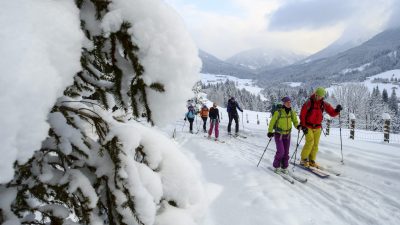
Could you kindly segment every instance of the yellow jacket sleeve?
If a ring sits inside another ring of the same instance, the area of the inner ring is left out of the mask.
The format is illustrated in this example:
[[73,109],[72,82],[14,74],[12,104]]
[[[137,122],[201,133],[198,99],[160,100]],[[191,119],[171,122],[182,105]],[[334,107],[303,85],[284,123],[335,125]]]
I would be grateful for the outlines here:
[[279,110],[275,111],[273,115],[269,125],[268,132],[271,133],[273,132],[274,126],[277,121],[279,113],[278,111]]

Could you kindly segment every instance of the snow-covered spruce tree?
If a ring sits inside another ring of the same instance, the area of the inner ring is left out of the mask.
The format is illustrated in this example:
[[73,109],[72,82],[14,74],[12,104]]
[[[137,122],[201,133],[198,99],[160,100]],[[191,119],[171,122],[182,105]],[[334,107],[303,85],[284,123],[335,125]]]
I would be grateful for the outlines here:
[[[76,0],[76,6],[80,9],[81,28],[87,39],[80,58],[82,71],[74,76],[74,83],[64,91],[64,95],[57,100],[48,117],[50,127],[47,138],[43,141],[42,146],[27,163],[21,164],[15,163],[15,177],[6,185],[0,185],[1,217],[4,221],[14,224],[153,224],[194,224],[202,207],[202,188],[192,167],[175,145],[164,136],[139,121],[144,118],[149,125],[162,121],[160,107],[173,101],[180,101],[179,105],[184,109],[184,100],[189,94],[196,79],[195,75],[200,67],[196,49],[184,30],[182,24],[168,28],[170,22],[175,23],[180,20],[165,4],[157,0]],[[174,106],[169,111],[169,116],[179,110]],[[178,83],[179,91],[173,89],[173,82]],[[165,78],[172,72],[171,78]],[[182,63],[187,58],[189,62]]]
[[388,93],[386,89],[383,89],[382,94],[382,98],[383,102],[388,103],[389,98]]
[[391,110],[397,115],[399,114],[398,103],[398,102],[395,90],[393,89],[390,97],[388,101],[389,106],[390,110]]

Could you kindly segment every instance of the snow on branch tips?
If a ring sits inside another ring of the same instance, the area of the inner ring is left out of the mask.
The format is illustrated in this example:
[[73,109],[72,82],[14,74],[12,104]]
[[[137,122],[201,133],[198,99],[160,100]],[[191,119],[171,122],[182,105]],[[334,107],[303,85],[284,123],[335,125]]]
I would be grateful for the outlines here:
[[[10,56],[0,62],[5,70],[6,78],[1,77],[1,92],[17,93],[13,95],[0,95],[0,104],[9,106],[0,108],[1,118],[0,123],[7,132],[0,135],[3,156],[0,162],[0,199],[8,199],[0,204],[0,218],[4,218],[4,223],[55,224],[102,224],[104,220],[111,224],[169,225],[176,221],[183,221],[187,224],[196,224],[203,216],[205,206],[203,188],[198,172],[176,144],[162,134],[154,125],[160,126],[174,120],[185,107],[185,100],[191,97],[193,84],[197,81],[201,64],[196,47],[179,16],[161,0],[116,0],[102,1],[82,0],[72,1],[34,0],[30,1],[19,0],[7,2],[0,10],[1,40],[5,45],[0,52]],[[12,39],[15,27],[1,21],[16,21],[15,25],[31,40]],[[16,20],[21,10],[32,18]],[[31,29],[24,27],[33,25],[38,29]]]

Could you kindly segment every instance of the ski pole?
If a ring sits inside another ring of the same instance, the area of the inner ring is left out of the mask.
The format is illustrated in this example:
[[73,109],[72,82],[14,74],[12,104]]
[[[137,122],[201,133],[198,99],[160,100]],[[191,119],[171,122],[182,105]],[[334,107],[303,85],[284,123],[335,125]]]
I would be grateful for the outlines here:
[[[296,166],[296,158],[297,152],[299,145],[300,144],[302,140],[305,135],[303,131],[303,134],[301,138],[300,137],[300,141],[297,142],[296,147],[296,148],[290,159],[290,160],[294,157],[295,157],[294,160],[294,166]],[[299,139],[300,131],[298,131],[298,136],[297,140]]]
[[342,158],[341,163],[344,164],[343,152],[342,147],[342,139],[341,124],[341,116],[339,112],[339,122],[340,136],[341,150],[341,156]]
[[272,138],[272,136],[269,140],[269,141],[260,159],[257,165],[257,167],[258,167],[266,151],[268,147],[270,142],[271,142]]
[[242,124],[243,130],[244,132],[244,128],[243,117],[243,110],[242,113]]
[[[299,144],[298,145],[300,134],[300,130],[299,128],[296,142],[296,147],[295,152],[297,152],[297,147]],[[298,154],[294,153],[295,154],[294,165],[296,160],[296,155]],[[292,156],[293,158],[293,155]]]

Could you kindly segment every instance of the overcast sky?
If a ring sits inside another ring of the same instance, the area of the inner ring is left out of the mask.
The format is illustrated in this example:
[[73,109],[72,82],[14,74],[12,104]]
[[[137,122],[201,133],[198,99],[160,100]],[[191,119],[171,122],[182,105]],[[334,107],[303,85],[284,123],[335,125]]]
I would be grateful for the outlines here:
[[400,26],[400,0],[166,0],[171,6],[175,8],[182,17],[196,42],[198,47],[220,58],[225,59],[241,51],[258,47],[275,48],[282,48],[310,54],[317,52],[337,40],[344,41],[369,37],[391,26]]

